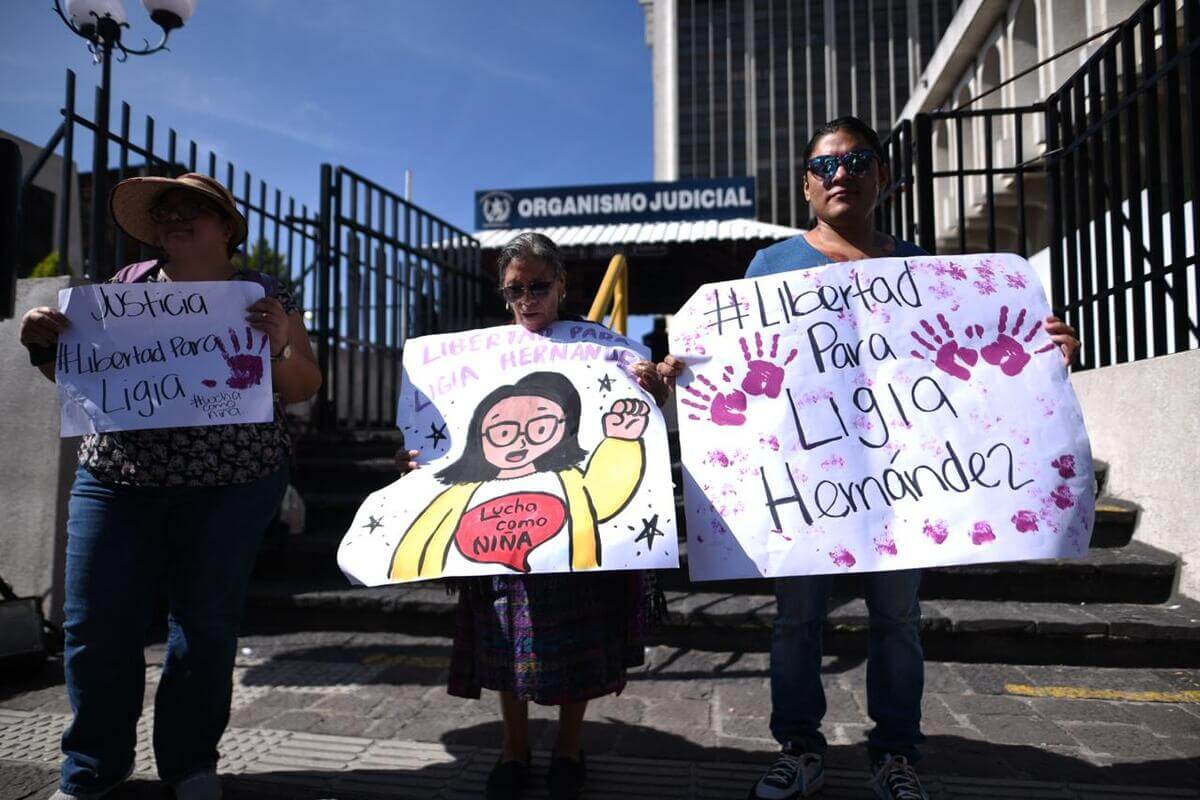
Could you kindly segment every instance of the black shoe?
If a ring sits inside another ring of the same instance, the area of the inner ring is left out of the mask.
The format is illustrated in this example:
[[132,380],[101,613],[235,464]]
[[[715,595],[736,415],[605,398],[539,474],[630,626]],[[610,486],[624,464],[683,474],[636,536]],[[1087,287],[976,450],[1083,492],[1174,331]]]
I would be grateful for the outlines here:
[[502,756],[490,772],[486,784],[486,800],[519,800],[526,784],[531,761],[531,753],[527,753],[525,761],[513,760],[504,761]]
[[888,754],[874,765],[874,774],[870,784],[878,800],[930,800],[912,766],[905,757]]
[[576,800],[582,792],[586,779],[586,762],[584,753],[581,749],[578,760],[566,757],[554,757],[551,762],[547,774],[547,784],[551,800]]

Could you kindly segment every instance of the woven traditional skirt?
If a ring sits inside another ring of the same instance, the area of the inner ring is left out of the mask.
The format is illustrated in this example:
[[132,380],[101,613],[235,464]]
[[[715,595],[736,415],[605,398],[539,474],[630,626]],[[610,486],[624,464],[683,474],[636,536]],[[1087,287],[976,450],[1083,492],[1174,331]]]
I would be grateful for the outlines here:
[[596,572],[584,573],[485,577],[461,581],[448,692],[459,697],[478,698],[482,688],[515,693],[518,698],[549,706],[582,701],[621,691],[626,686],[626,669],[643,664],[644,637],[650,623],[656,594],[652,575],[642,572]]

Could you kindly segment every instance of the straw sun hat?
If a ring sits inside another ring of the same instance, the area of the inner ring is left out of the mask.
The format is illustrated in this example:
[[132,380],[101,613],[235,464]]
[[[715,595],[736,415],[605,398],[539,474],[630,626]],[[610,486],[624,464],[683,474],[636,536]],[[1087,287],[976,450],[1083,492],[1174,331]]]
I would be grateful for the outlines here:
[[223,184],[208,176],[197,173],[186,173],[177,178],[157,177],[133,177],[120,182],[113,189],[110,195],[110,208],[114,221],[129,236],[152,247],[159,247],[157,229],[149,214],[150,210],[165,193],[173,189],[180,189],[199,195],[221,210],[232,224],[234,229],[229,245],[230,253],[247,238],[247,222],[237,208],[233,197]]

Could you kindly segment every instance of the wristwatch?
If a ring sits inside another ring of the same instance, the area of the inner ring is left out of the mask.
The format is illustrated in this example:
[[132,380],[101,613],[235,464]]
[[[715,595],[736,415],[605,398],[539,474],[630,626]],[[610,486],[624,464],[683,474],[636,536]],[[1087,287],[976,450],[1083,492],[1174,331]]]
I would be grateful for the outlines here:
[[271,362],[273,363],[285,360],[289,358],[292,352],[292,351],[289,341],[278,354],[271,354]]

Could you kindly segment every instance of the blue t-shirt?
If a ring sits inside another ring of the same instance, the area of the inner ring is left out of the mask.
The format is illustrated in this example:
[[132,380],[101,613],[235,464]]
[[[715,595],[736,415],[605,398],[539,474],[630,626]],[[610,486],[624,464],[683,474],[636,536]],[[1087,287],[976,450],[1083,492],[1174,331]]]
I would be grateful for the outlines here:
[[[831,263],[830,259],[810,244],[802,233],[758,251],[748,266],[745,277],[749,278],[780,273],[793,270],[822,266]],[[896,238],[895,250],[887,257],[908,257],[928,255],[920,246]]]

